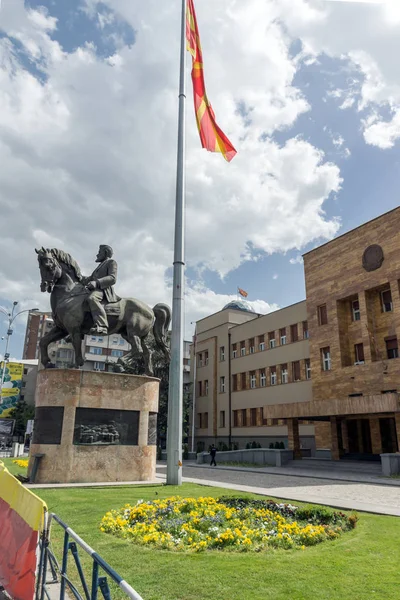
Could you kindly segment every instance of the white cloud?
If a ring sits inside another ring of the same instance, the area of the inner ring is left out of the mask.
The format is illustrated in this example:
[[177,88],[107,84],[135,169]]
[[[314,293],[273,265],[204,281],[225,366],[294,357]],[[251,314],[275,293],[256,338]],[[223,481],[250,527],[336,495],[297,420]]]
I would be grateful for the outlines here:
[[303,260],[302,255],[298,254],[298,255],[293,258],[292,258],[289,260],[290,264],[294,265],[297,264],[303,264]]
[[[23,0],[7,0],[2,7],[0,26],[10,37],[0,38],[0,206],[3,215],[0,253],[14,259],[2,262],[3,295],[46,306],[48,298],[41,297],[34,245],[61,245],[77,259],[86,273],[92,268],[98,243],[114,244],[120,268],[118,293],[138,296],[149,303],[171,300],[170,284],[165,274],[172,261],[176,142],[179,15],[175,5],[154,0],[111,0],[86,2],[95,28],[112,27],[114,16],[129,23],[135,31],[135,44],[129,48],[121,42],[112,57],[100,58],[90,43],[67,54],[53,38],[57,24],[50,12],[25,8]],[[194,268],[209,268],[224,276],[242,263],[268,253],[298,249],[313,240],[333,237],[341,224],[324,213],[324,201],[342,185],[338,166],[326,161],[324,153],[299,137],[281,146],[270,138],[275,131],[289,129],[311,106],[292,82],[303,59],[312,60],[311,51],[294,58],[290,56],[291,38],[285,26],[295,22],[303,27],[320,24],[325,13],[304,1],[249,0],[245,3],[206,0],[198,5],[208,91],[220,125],[239,150],[232,164],[201,150],[188,89],[187,182],[187,263]],[[208,289],[188,289],[187,316],[206,314],[212,302],[220,308],[226,300]],[[17,39],[28,56],[23,63],[11,40]],[[36,66],[32,73],[26,69],[27,60]],[[270,306],[258,300],[260,310]]]
[[[353,74],[347,78],[348,88],[330,91],[327,95],[340,100],[339,108],[344,109],[355,107],[361,112],[360,121],[366,142],[384,149],[392,147],[400,137],[397,115],[400,109],[400,72],[398,68],[398,58],[400,51],[400,3],[396,0],[389,0],[385,2],[322,2],[318,0],[309,0],[311,5],[320,7],[319,22],[309,20],[304,22],[291,19],[287,21],[290,33],[301,38],[311,54],[317,57],[323,53],[348,62],[346,69]],[[294,5],[300,5],[305,0],[293,0]],[[372,128],[368,125],[374,116]],[[360,25],[354,28],[354,22]],[[391,116],[387,118],[387,111]]]

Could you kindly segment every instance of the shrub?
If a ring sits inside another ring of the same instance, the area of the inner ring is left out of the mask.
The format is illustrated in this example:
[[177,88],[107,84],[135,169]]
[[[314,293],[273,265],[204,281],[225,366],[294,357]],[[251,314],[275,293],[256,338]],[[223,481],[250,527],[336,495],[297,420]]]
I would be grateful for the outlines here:
[[251,444],[248,442],[246,445],[246,449],[250,449],[251,448]]
[[271,449],[274,449],[274,444],[272,441],[269,445],[270,450]]

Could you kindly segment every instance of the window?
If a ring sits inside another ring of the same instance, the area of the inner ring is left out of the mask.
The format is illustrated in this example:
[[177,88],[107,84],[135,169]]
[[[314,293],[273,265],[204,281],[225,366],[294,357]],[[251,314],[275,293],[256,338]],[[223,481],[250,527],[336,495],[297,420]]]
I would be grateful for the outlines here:
[[254,371],[250,373],[250,387],[251,389],[255,389],[256,387],[256,374]]
[[122,357],[124,355],[124,351],[122,350],[112,349],[111,352],[111,356],[116,357]]
[[281,330],[280,328],[280,345],[285,345],[286,343],[286,328],[282,328]]
[[257,410],[256,408],[252,408],[251,410],[250,408],[250,426],[256,426],[257,424]]
[[203,413],[203,428],[208,428],[208,412],[204,412],[206,413]]
[[301,380],[301,376],[300,361],[296,361],[292,363],[293,377],[293,381],[299,381]]
[[253,354],[255,351],[254,338],[251,338],[249,341],[249,350],[250,354]]
[[260,371],[260,385],[261,387],[265,387],[266,385],[266,376],[265,369],[264,369]]
[[200,353],[198,354],[197,363],[197,367],[203,367],[203,357],[202,353]]
[[119,340],[118,341],[118,336],[114,336],[112,340],[113,345],[114,344],[118,344]]
[[274,367],[270,367],[270,384],[272,385],[276,385],[277,381],[276,368],[274,365]]
[[90,347],[89,353],[97,355],[102,355],[102,348],[91,346],[93,347]]
[[264,335],[262,335],[258,337],[259,351],[264,351],[265,349],[265,339]]
[[223,393],[225,392],[225,376],[221,376],[223,377],[220,377],[220,392]]
[[360,319],[360,314],[359,301],[358,299],[352,301],[352,320],[355,321],[359,321]]
[[234,376],[233,374],[233,391],[237,391],[238,389],[238,377],[236,373]]
[[198,425],[199,429],[202,429],[202,421],[203,421],[202,417],[202,413],[198,413]]
[[317,308],[318,314],[318,322],[320,326],[328,323],[327,314],[327,308],[325,303],[324,305],[317,306],[319,307]]
[[209,363],[209,356],[208,351],[205,351],[204,356],[204,363],[206,367]]
[[199,381],[198,384],[198,396],[201,397],[203,392],[203,386],[201,381]]
[[[59,349],[57,353],[58,358],[71,359],[72,357],[72,350],[68,349]],[[99,348],[96,350],[100,350],[97,354],[101,354],[101,352],[101,348]]]
[[270,349],[275,348],[276,344],[275,337],[275,332],[270,332],[268,333],[269,347],[272,348]]
[[293,324],[290,328],[291,334],[291,341],[294,342],[298,341],[298,326],[297,324]]
[[287,364],[282,364],[281,367],[281,383],[284,384],[288,383],[288,373]]
[[238,412],[239,411],[235,410],[233,412],[233,425],[234,427],[238,427]]
[[241,356],[242,356],[246,355],[246,352],[245,341],[242,341],[240,345],[240,352]]
[[388,359],[398,358],[398,343],[397,338],[398,337],[394,336],[393,337],[387,338],[385,340],[387,355]]
[[220,428],[225,428],[225,411],[220,411]]
[[305,359],[305,369],[306,379],[309,380],[311,379],[311,370],[310,359]]
[[393,310],[392,305],[392,301],[391,290],[387,289],[381,292],[381,296],[382,312],[390,312]]
[[242,409],[241,411],[242,415],[242,426],[247,426],[247,413],[246,409]]
[[105,364],[101,362],[94,362],[94,370],[99,371],[104,371],[105,369]]
[[241,388],[242,390],[246,389],[246,373],[241,373]]
[[91,341],[96,341],[97,339],[97,337],[95,336],[91,336]]
[[103,337],[98,337],[97,340],[99,342],[103,342]]
[[360,364],[364,364],[364,352],[363,345],[364,344],[360,343],[354,345],[355,363],[356,365]]
[[124,345],[125,341],[123,338],[120,338],[119,341],[119,345]]
[[205,380],[204,383],[204,395],[207,396],[208,396],[208,390],[209,392],[208,385],[208,380]]
[[303,339],[309,339],[308,322],[306,321],[304,321],[302,325],[303,327]]
[[322,349],[321,348],[322,368],[323,371],[327,371],[331,370],[331,362],[330,351],[330,347],[326,347]]
[[226,347],[222,346],[220,348],[220,361],[225,361],[225,348]]

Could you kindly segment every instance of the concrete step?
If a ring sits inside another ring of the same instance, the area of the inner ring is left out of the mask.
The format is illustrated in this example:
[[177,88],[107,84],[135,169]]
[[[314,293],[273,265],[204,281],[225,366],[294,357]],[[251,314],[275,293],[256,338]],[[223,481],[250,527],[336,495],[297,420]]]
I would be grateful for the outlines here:
[[345,460],[335,461],[320,459],[303,459],[301,460],[292,460],[285,466],[295,469],[332,472],[339,472],[343,473],[347,472],[371,474],[372,475],[381,474],[381,466],[380,462],[366,462]]

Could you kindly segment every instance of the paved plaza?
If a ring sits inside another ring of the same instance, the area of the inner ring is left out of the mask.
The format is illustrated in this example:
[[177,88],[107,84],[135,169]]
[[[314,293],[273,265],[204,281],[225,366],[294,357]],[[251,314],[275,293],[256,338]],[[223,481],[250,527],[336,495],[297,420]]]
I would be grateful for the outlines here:
[[[220,486],[240,491],[252,492],[293,501],[299,501],[324,504],[334,507],[389,515],[400,516],[400,486],[374,483],[366,483],[301,476],[290,474],[285,475],[250,471],[243,469],[238,470],[233,468],[188,465],[184,465],[183,470],[184,481],[214,486]],[[157,467],[157,476],[161,482],[165,479],[166,465],[161,463]]]

